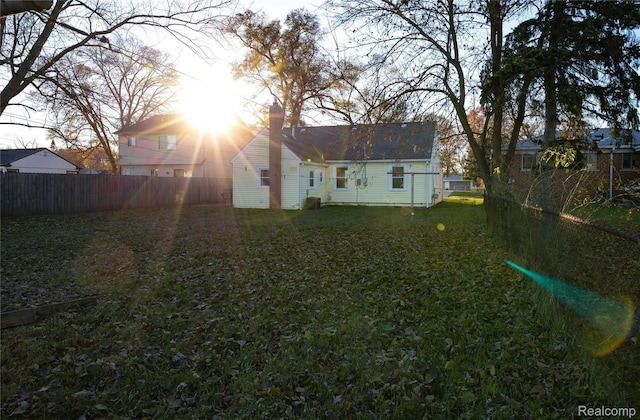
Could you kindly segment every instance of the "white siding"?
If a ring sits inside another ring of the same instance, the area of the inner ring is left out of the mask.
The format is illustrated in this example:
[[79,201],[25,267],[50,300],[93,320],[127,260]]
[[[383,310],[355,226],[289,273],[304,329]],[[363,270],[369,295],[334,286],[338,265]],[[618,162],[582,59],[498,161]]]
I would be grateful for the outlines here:
[[269,162],[268,153],[269,143],[268,130],[262,130],[239,154],[235,156],[232,162],[233,170],[233,206],[239,208],[269,208],[269,188],[258,188],[257,183],[258,174],[257,167],[268,167]]
[[[299,174],[299,194],[301,207],[304,206],[307,198],[320,198],[322,203],[325,204],[329,197],[329,191],[331,187],[328,178],[328,174],[330,169],[328,165],[324,165],[316,163],[306,162],[300,165]],[[314,186],[311,188],[309,183],[310,171],[313,171],[314,175]]]
[[440,149],[438,133],[436,132],[432,149],[432,159],[427,167],[427,171],[438,173],[437,175],[430,176],[428,179],[429,182],[427,194],[431,194],[432,196],[430,200],[431,204],[428,204],[429,207],[443,201],[443,180],[444,176],[440,167],[440,155],[439,151]]
[[[408,161],[386,162],[369,161],[365,163],[361,162],[347,162],[333,163],[327,173],[331,174],[328,182],[330,187],[328,204],[407,206],[411,204],[411,175],[405,173],[405,188],[401,190],[393,190],[390,185],[391,181],[390,168],[394,165],[404,166],[406,172],[431,172],[431,167],[427,161]],[[413,176],[414,206],[431,206],[431,196],[433,192],[433,175],[417,174]],[[335,189],[335,167],[349,165],[349,188],[345,190]]]
[[282,209],[300,209],[301,207],[299,190],[300,192],[300,160],[285,146],[283,146],[281,162],[282,180],[281,205]]
[[[222,138],[208,136],[203,136],[196,132],[187,132],[175,135],[149,134],[136,136],[135,145],[128,142],[132,137],[119,135],[119,162],[121,166],[123,175],[151,175],[153,169],[158,169],[158,176],[173,176],[174,169],[184,169],[189,177],[230,178],[232,174],[231,161],[235,154],[233,144]],[[160,137],[175,138],[175,148],[160,148]],[[124,168],[128,169],[125,174]]]
[[63,174],[70,172],[77,172],[77,168],[72,164],[51,151],[46,150],[42,150],[35,153],[15,161],[11,163],[10,170],[17,170],[21,173],[40,173]]

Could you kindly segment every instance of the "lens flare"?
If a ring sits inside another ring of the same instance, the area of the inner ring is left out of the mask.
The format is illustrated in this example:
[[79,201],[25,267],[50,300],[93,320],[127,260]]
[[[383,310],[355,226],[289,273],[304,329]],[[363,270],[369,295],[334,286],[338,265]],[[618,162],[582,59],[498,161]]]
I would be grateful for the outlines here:
[[487,267],[492,276],[507,281],[515,282],[520,280],[521,276],[519,272],[512,269],[504,263],[505,260],[516,259],[517,257],[505,250],[501,249],[495,249],[487,256]]
[[526,269],[508,260],[504,260],[506,264],[523,273],[556,298],[591,324],[595,329],[590,341],[594,348],[593,353],[597,358],[609,354],[622,345],[625,340],[632,335],[631,332],[634,326],[635,310],[632,298],[626,297],[622,302],[607,298],[594,292]]

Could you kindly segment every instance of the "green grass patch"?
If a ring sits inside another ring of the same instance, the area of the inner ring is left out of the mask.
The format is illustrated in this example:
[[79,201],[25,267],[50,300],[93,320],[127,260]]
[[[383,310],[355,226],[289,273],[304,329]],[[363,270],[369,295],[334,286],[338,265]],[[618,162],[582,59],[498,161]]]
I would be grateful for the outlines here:
[[418,209],[413,217],[404,208],[331,207],[305,212],[230,209],[203,206],[62,216],[16,217],[2,220],[2,308],[13,309],[97,293],[98,306],[52,316],[32,325],[2,331],[2,414],[38,418],[104,417],[109,418],[243,418],[272,417],[336,418],[571,417],[578,405],[624,407],[639,399],[638,390],[627,385],[639,379],[638,340],[630,341],[609,358],[593,359],[582,339],[586,326],[501,262],[509,254],[486,232],[484,209],[474,198],[462,201],[452,197],[431,209]]
[[455,191],[451,192],[449,196],[444,198],[444,202],[451,203],[465,204],[472,205],[481,205],[484,201],[484,197],[483,193],[474,191]]
[[611,226],[625,229],[637,232],[640,231],[640,207],[627,208],[604,205],[588,205],[567,210],[571,214],[587,220],[597,221]]

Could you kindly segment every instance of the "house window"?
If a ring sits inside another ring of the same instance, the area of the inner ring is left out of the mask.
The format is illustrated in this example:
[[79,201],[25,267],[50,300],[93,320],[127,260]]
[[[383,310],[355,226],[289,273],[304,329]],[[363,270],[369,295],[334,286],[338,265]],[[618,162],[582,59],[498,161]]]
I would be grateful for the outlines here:
[[185,177],[185,170],[183,169],[174,169],[174,177]]
[[520,156],[522,157],[521,164],[521,171],[530,171],[534,168],[536,160],[535,155],[531,154],[524,154]]
[[176,136],[172,135],[168,135],[164,136],[164,135],[158,137],[158,146],[160,150],[174,150],[176,149],[177,141]]
[[623,153],[622,156],[623,160],[622,165],[622,169],[625,170],[636,170],[640,169],[640,156],[639,154],[629,153]]
[[157,169],[151,169],[151,176],[158,177],[159,175],[159,170]]
[[18,169],[7,169],[7,173],[18,173],[21,171]]
[[129,137],[128,140],[128,144],[127,142],[128,147],[134,147],[136,146],[137,138],[135,137]]
[[266,167],[259,167],[257,172],[258,174],[258,180],[257,184],[258,188],[269,188],[269,169]]
[[315,170],[310,170],[309,173],[309,188],[313,189],[317,188],[315,186]]
[[335,182],[334,189],[348,189],[349,187],[348,179],[349,167],[347,166],[335,167]]
[[390,168],[390,190],[395,191],[402,191],[406,190],[405,175],[405,165],[392,165]]
[[324,183],[324,171],[322,170],[320,171],[318,171],[318,179],[319,183]]

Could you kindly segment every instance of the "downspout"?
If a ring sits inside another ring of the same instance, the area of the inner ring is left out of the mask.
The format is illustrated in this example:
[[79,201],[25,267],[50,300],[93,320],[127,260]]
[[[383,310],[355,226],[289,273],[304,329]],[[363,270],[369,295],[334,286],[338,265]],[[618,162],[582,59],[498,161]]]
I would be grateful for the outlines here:
[[298,168],[298,172],[297,176],[298,182],[298,209],[302,211],[303,207],[301,200],[301,196],[302,196],[301,192],[303,183],[302,180],[302,172],[303,174],[302,168],[304,168],[305,167],[304,162],[300,162]]

